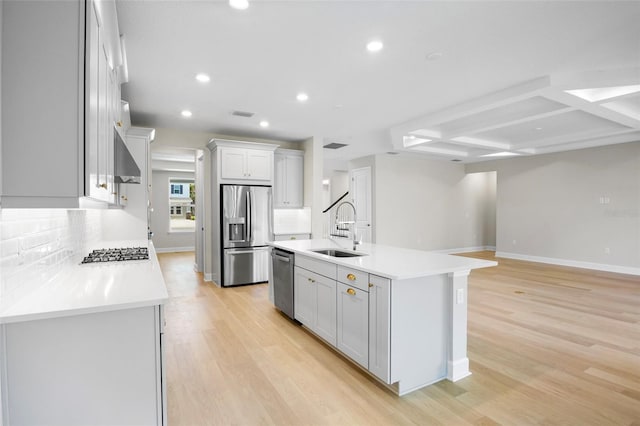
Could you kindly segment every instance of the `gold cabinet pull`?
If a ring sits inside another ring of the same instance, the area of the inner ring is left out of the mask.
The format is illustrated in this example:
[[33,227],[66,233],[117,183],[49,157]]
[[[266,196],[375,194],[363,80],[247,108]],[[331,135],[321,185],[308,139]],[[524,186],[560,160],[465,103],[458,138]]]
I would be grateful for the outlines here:
[[351,281],[355,281],[356,280],[356,276],[354,274],[350,273],[348,274],[347,275],[347,279]]
[[118,127],[122,127],[122,121],[117,121],[116,123]]
[[310,278],[308,278],[308,281],[312,283],[315,283],[315,280]]
[[105,189],[107,188],[107,184],[105,183],[103,183],[99,185],[99,187]]
[[372,283],[370,283],[368,284],[369,288],[373,287],[375,285]]
[[355,295],[356,293],[356,291],[352,288],[348,288],[347,291],[348,294],[351,295]]

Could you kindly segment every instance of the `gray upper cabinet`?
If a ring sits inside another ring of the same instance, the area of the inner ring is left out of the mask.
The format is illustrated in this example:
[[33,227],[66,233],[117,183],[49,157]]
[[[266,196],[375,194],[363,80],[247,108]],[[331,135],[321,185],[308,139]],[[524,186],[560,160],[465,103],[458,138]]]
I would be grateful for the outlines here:
[[303,182],[304,152],[296,150],[279,149],[275,151],[274,162],[274,208],[299,208],[303,207]]
[[73,208],[88,205],[89,200],[114,203],[116,189],[113,182],[113,133],[120,103],[118,70],[121,58],[115,5],[114,1],[101,1],[97,8],[92,1],[69,0],[49,2],[10,1],[2,3],[2,110],[0,202],[2,208],[59,207]]

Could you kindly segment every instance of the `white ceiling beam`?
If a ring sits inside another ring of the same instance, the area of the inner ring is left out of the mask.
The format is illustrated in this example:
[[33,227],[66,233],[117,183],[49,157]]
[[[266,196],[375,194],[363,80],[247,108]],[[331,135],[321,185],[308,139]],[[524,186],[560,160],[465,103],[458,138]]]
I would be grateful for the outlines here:
[[443,134],[443,139],[451,140],[453,138],[464,136],[472,136],[484,132],[508,127],[541,119],[569,112],[574,111],[574,107],[567,106],[567,107],[548,112],[531,115],[529,116],[490,125],[482,126],[472,126],[453,132]]
[[513,147],[507,143],[496,142],[492,141],[488,141],[460,136],[458,140],[449,139],[444,142],[448,143],[463,146],[468,146],[485,149],[492,151],[502,151],[509,150]]
[[422,152],[434,154],[444,155],[458,157],[468,157],[469,153],[466,151],[455,150],[442,148],[423,146],[416,146],[408,150],[408,152]]
[[631,128],[640,129],[640,121],[628,116],[602,106],[597,103],[593,103],[554,88],[549,88],[541,94],[548,99],[565,104],[606,120]]
[[533,154],[542,154],[558,152],[602,146],[640,141],[640,132],[633,132],[601,139],[595,139],[559,145],[555,145],[533,149]]
[[493,109],[537,96],[539,91],[550,86],[550,76],[544,76],[521,84],[504,89],[440,111],[436,113],[424,116],[405,122],[392,128],[403,134],[422,128],[428,128],[435,125]]
[[631,68],[603,70],[593,70],[576,73],[559,73],[551,75],[551,86],[561,91],[583,89],[633,85],[640,83],[640,67],[629,67]]
[[577,143],[589,141],[604,140],[611,139],[620,136],[637,133],[639,132],[634,129],[623,129],[625,130],[613,131],[588,131],[541,139],[529,143],[517,144],[512,145],[513,149],[518,150],[524,150],[535,149],[536,153],[540,148],[558,145],[563,145],[571,143]]

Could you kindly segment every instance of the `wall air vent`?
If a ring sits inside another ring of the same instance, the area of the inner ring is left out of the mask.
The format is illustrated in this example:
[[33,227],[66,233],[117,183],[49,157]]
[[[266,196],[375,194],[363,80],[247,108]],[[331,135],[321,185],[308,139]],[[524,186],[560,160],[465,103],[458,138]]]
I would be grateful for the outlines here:
[[330,143],[328,144],[323,146],[323,148],[330,149],[338,149],[347,146],[347,144],[337,143]]
[[244,111],[236,111],[238,110],[231,112],[231,115],[242,117],[249,118],[255,115],[255,113]]

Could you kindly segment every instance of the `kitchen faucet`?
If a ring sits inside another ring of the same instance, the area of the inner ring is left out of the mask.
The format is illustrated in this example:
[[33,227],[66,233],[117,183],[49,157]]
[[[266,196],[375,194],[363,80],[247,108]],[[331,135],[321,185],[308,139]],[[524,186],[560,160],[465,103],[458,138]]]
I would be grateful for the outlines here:
[[[336,209],[336,217],[335,221],[336,225],[340,224],[344,224],[351,225],[349,229],[352,235],[353,249],[355,252],[357,244],[358,246],[361,242],[357,240],[356,231],[357,219],[356,208],[351,202],[347,201],[342,201],[344,202],[340,203]],[[353,211],[353,221],[339,221],[339,215],[340,209],[343,205],[347,205],[351,207]]]

